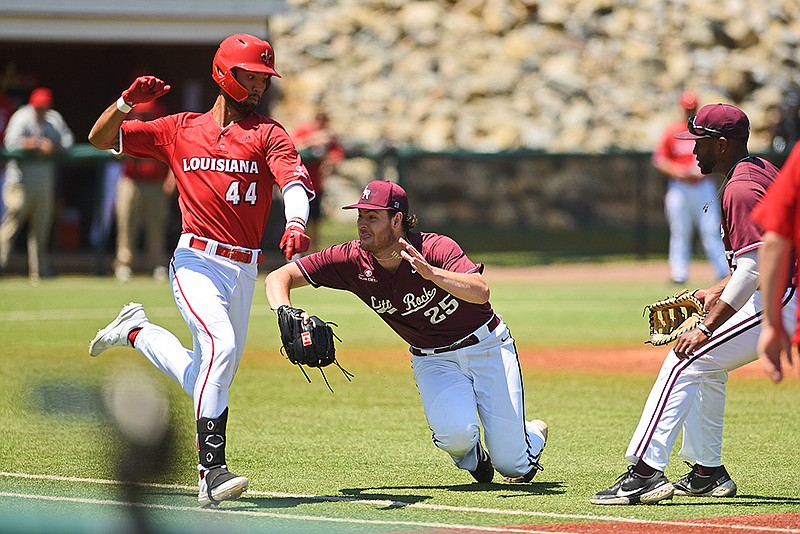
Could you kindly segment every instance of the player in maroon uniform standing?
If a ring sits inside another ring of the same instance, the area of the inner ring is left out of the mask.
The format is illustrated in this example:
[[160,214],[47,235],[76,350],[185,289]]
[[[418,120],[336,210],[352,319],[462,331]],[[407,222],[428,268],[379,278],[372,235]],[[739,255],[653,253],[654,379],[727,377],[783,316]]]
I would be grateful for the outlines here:
[[[455,241],[444,235],[412,231],[417,217],[410,215],[407,195],[399,185],[386,181],[373,181],[364,189],[359,202],[343,209],[358,209],[357,226],[359,239],[310,254],[269,274],[266,279],[266,294],[272,310],[290,304],[290,289],[310,285],[345,290],[354,294],[375,312],[409,345],[414,376],[435,445],[449,454],[456,466],[470,472],[479,483],[491,482],[495,469],[509,482],[529,482],[542,467],[538,463],[547,439],[548,425],[542,420],[526,421],[521,368],[514,341],[507,326],[488,301],[489,289],[482,276],[483,265],[471,262]],[[480,426],[484,429],[485,449],[481,443]]]
[[141,76],[96,120],[88,139],[100,149],[113,149],[133,157],[158,159],[168,164],[176,177],[183,231],[170,263],[170,278],[175,301],[194,338],[191,350],[184,347],[172,333],[148,321],[141,304],[131,303],[90,342],[89,352],[94,357],[111,347],[132,345],[194,398],[199,458],[199,502],[204,506],[239,497],[249,484],[247,478],[233,474],[227,468],[225,456],[229,390],[244,349],[253,292],[262,255],[259,248],[271,204],[273,185],[278,184],[284,200],[287,225],[280,246],[287,259],[308,249],[309,239],[304,230],[313,188],[307,172],[287,132],[280,124],[254,111],[277,73],[271,44],[252,35],[236,34],[222,41],[213,60],[212,76],[221,89],[212,109],[205,113],[178,113],[150,121],[124,120],[134,106],[161,97],[171,87],[153,76]]
[[[722,462],[722,443],[727,380],[729,372],[755,360],[764,304],[759,285],[758,249],[762,244],[762,230],[750,218],[750,214],[778,173],[778,169],[766,160],[750,155],[747,146],[749,135],[749,120],[741,109],[725,103],[703,106],[697,114],[688,120],[688,131],[676,134],[677,138],[695,140],[694,152],[702,174],[718,173],[724,177],[721,202],[723,241],[732,273],[707,289],[694,291],[708,312],[697,327],[682,334],[667,355],[650,393],[626,453],[626,459],[632,463],[613,485],[589,498],[593,504],[608,505],[651,504],[677,495],[696,497],[728,497],[736,495],[737,487]],[[683,439],[680,453],[692,470],[671,484],[663,472],[669,462],[672,448],[682,429]],[[795,308],[793,287],[782,286],[784,321],[790,324]]]

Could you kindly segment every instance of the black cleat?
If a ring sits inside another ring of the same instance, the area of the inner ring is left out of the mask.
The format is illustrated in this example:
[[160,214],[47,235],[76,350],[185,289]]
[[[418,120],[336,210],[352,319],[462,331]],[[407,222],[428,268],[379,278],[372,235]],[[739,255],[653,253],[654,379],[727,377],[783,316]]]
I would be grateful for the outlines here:
[[593,495],[590,499],[591,504],[606,505],[627,505],[639,503],[648,504],[653,504],[665,499],[672,499],[674,492],[674,488],[661,471],[657,471],[649,477],[643,477],[634,471],[634,466],[629,466],[627,472],[621,475],[615,484],[608,488]]
[[691,466],[691,471],[680,479],[673,483],[675,491],[675,495],[682,496],[701,496],[724,497],[732,497],[736,495],[737,487],[735,483],[731,478],[724,466],[717,467],[712,475],[704,476],[700,475],[697,469],[697,464],[693,466],[687,462],[687,465]]
[[225,500],[238,499],[244,491],[248,489],[249,482],[247,478],[236,475],[228,471],[227,466],[217,466],[212,468],[205,472],[203,477],[199,480],[198,502],[204,507],[211,505],[215,505]]
[[492,465],[490,456],[485,450],[479,440],[476,445],[478,457],[478,464],[475,470],[469,472],[478,483],[489,483],[492,481],[494,474],[494,469]]

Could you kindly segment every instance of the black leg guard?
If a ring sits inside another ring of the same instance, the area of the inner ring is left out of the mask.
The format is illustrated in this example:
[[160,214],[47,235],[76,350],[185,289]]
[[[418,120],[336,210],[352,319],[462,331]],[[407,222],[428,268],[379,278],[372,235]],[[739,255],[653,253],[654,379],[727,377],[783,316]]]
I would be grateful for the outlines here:
[[205,418],[201,417],[197,422],[199,460],[201,465],[208,468],[216,467],[225,465],[226,426],[228,414],[227,407],[218,418]]

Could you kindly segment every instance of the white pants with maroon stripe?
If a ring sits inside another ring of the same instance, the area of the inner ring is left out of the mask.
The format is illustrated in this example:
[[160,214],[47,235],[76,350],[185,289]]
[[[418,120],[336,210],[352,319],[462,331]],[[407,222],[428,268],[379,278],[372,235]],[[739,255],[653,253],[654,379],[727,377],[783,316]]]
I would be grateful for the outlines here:
[[217,418],[227,408],[229,390],[243,353],[257,274],[257,265],[241,263],[195,249],[179,247],[175,251],[170,267],[170,277],[175,301],[192,335],[193,341],[192,349],[184,348],[177,337],[162,327],[152,324],[146,325],[136,338],[135,347],[163,372],[178,383],[194,399],[195,417]]
[[[679,432],[683,427],[683,442],[679,455],[690,462],[709,467],[722,466],[722,434],[728,372],[757,360],[757,342],[761,329],[761,317],[763,308],[761,292],[757,290],[747,303],[727,321],[715,331],[711,339],[686,360],[679,360],[672,349],[667,356],[647,400],[640,420],[626,453],[628,461],[635,463],[640,459],[653,468],[663,471],[668,464],[671,451]],[[783,322],[790,335],[794,331],[796,302],[794,291],[790,289],[784,297]]]
[[434,355],[413,356],[411,361],[415,380],[435,445],[449,454],[459,468],[471,471],[476,470],[478,461],[476,446],[480,437],[480,425],[484,427],[484,441],[495,469],[504,476],[519,477],[532,470],[534,457],[540,453],[544,445],[542,436],[526,428],[523,385],[520,365],[513,339],[505,323],[501,321],[495,330],[475,345]]

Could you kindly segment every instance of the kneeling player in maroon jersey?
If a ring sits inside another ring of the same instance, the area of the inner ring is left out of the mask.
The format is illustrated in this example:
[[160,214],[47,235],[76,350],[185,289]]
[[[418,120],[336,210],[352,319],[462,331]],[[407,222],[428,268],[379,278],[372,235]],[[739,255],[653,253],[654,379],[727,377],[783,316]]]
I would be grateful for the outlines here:
[[[413,231],[417,218],[410,213],[406,192],[398,185],[387,181],[373,181],[364,189],[359,201],[343,209],[358,209],[357,227],[359,238],[303,257],[269,274],[266,279],[266,294],[272,310],[290,304],[290,289],[308,285],[345,290],[354,294],[381,317],[410,346],[412,369],[435,445],[449,454],[457,467],[469,471],[478,482],[490,483],[496,470],[509,482],[529,482],[541,468],[539,461],[547,439],[548,425],[542,420],[526,421],[521,368],[514,340],[506,324],[489,303],[489,288],[482,277],[483,265],[471,262],[455,241],[444,235]],[[483,428],[485,448],[481,441],[481,424]]]

